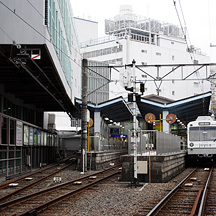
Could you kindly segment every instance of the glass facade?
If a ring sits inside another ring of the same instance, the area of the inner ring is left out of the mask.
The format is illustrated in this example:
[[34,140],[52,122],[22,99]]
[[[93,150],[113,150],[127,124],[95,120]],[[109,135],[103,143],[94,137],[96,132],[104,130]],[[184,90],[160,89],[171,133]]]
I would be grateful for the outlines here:
[[[91,94],[90,93],[88,97],[88,101],[89,101],[96,104],[106,101],[109,99],[109,87],[108,80],[110,80],[110,72],[106,64],[98,62],[90,61],[88,61],[88,66],[90,66],[88,72],[89,77],[88,78],[88,90]],[[97,89],[97,91],[93,91],[96,89]]]
[[[50,34],[52,41],[57,53],[60,62],[65,75],[67,81],[70,87],[72,84],[72,72],[71,57],[73,41],[72,26],[72,16],[70,6],[67,0],[58,0],[58,5],[60,9],[59,13],[58,8],[54,0],[48,0],[46,1],[45,2],[45,22],[48,26],[48,30]],[[63,26],[60,21],[62,18],[63,24]],[[66,35],[66,39],[64,36],[63,31]]]

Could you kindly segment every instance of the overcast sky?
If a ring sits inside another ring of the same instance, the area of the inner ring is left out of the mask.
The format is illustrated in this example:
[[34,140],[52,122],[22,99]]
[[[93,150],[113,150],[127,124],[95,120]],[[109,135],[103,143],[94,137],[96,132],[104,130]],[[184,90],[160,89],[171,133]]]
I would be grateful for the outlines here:
[[[108,18],[112,18],[119,13],[120,5],[132,5],[133,12],[136,14],[171,23],[175,24],[180,25],[174,5],[173,0],[106,0],[108,1],[100,0],[71,0],[74,16],[77,17],[93,20],[98,22],[99,30],[99,36],[104,36],[104,20]],[[216,0],[175,0],[179,16],[180,16],[183,27],[186,27],[182,15],[182,10],[189,35],[190,40],[192,45],[201,48],[202,52],[203,52],[211,56],[211,61],[215,63],[216,61],[216,47],[210,49],[210,43],[216,45]]]

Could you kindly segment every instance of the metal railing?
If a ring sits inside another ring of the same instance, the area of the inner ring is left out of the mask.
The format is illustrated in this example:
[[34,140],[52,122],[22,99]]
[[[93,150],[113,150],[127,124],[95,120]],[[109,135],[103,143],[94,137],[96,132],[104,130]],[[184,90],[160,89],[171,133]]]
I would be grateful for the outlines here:
[[[164,154],[181,151],[181,137],[171,134],[169,134],[155,130],[142,130],[138,132],[137,143],[137,154],[141,155],[146,153],[150,149],[155,151],[157,155],[162,154]],[[130,131],[129,130],[128,139],[128,154],[133,156],[134,152],[134,146],[132,146],[131,141],[131,136],[132,132]]]

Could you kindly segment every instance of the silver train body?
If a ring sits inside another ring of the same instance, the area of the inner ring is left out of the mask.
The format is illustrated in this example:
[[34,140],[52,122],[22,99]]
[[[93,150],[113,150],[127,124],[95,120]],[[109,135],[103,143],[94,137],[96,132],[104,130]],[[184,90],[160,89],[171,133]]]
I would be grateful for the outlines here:
[[209,116],[199,116],[196,120],[189,123],[188,122],[187,129],[187,139],[188,155],[193,157],[202,158],[200,157],[212,158],[216,156],[216,121],[214,120]]

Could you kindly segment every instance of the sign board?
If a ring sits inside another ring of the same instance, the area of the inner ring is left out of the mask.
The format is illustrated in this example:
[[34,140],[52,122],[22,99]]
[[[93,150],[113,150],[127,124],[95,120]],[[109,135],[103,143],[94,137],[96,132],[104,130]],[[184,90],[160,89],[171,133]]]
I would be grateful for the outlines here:
[[154,114],[152,113],[147,113],[145,116],[145,121],[148,123],[153,123],[153,122],[156,118]]
[[148,170],[147,161],[137,161],[137,174],[148,174]]
[[91,117],[88,123],[89,127],[92,127],[93,125],[93,119]]
[[127,135],[123,134],[111,134],[108,136],[112,137],[125,138],[127,138]]
[[31,50],[31,59],[36,60],[42,59],[41,58],[41,50],[39,49],[35,49]]
[[23,142],[22,134],[23,136],[23,123],[20,121],[16,121],[16,145],[18,146],[22,146],[23,145],[22,140]]
[[87,122],[91,121],[90,120],[90,112],[87,108]]
[[170,124],[173,124],[176,120],[176,115],[172,113],[171,113],[167,115],[166,118],[167,119],[166,122]]
[[29,139],[29,127],[26,125],[24,125],[24,145],[28,145]]
[[38,130],[38,144],[40,147],[41,143],[41,132],[42,131]]
[[29,145],[33,145],[33,128],[30,127],[29,141]]

